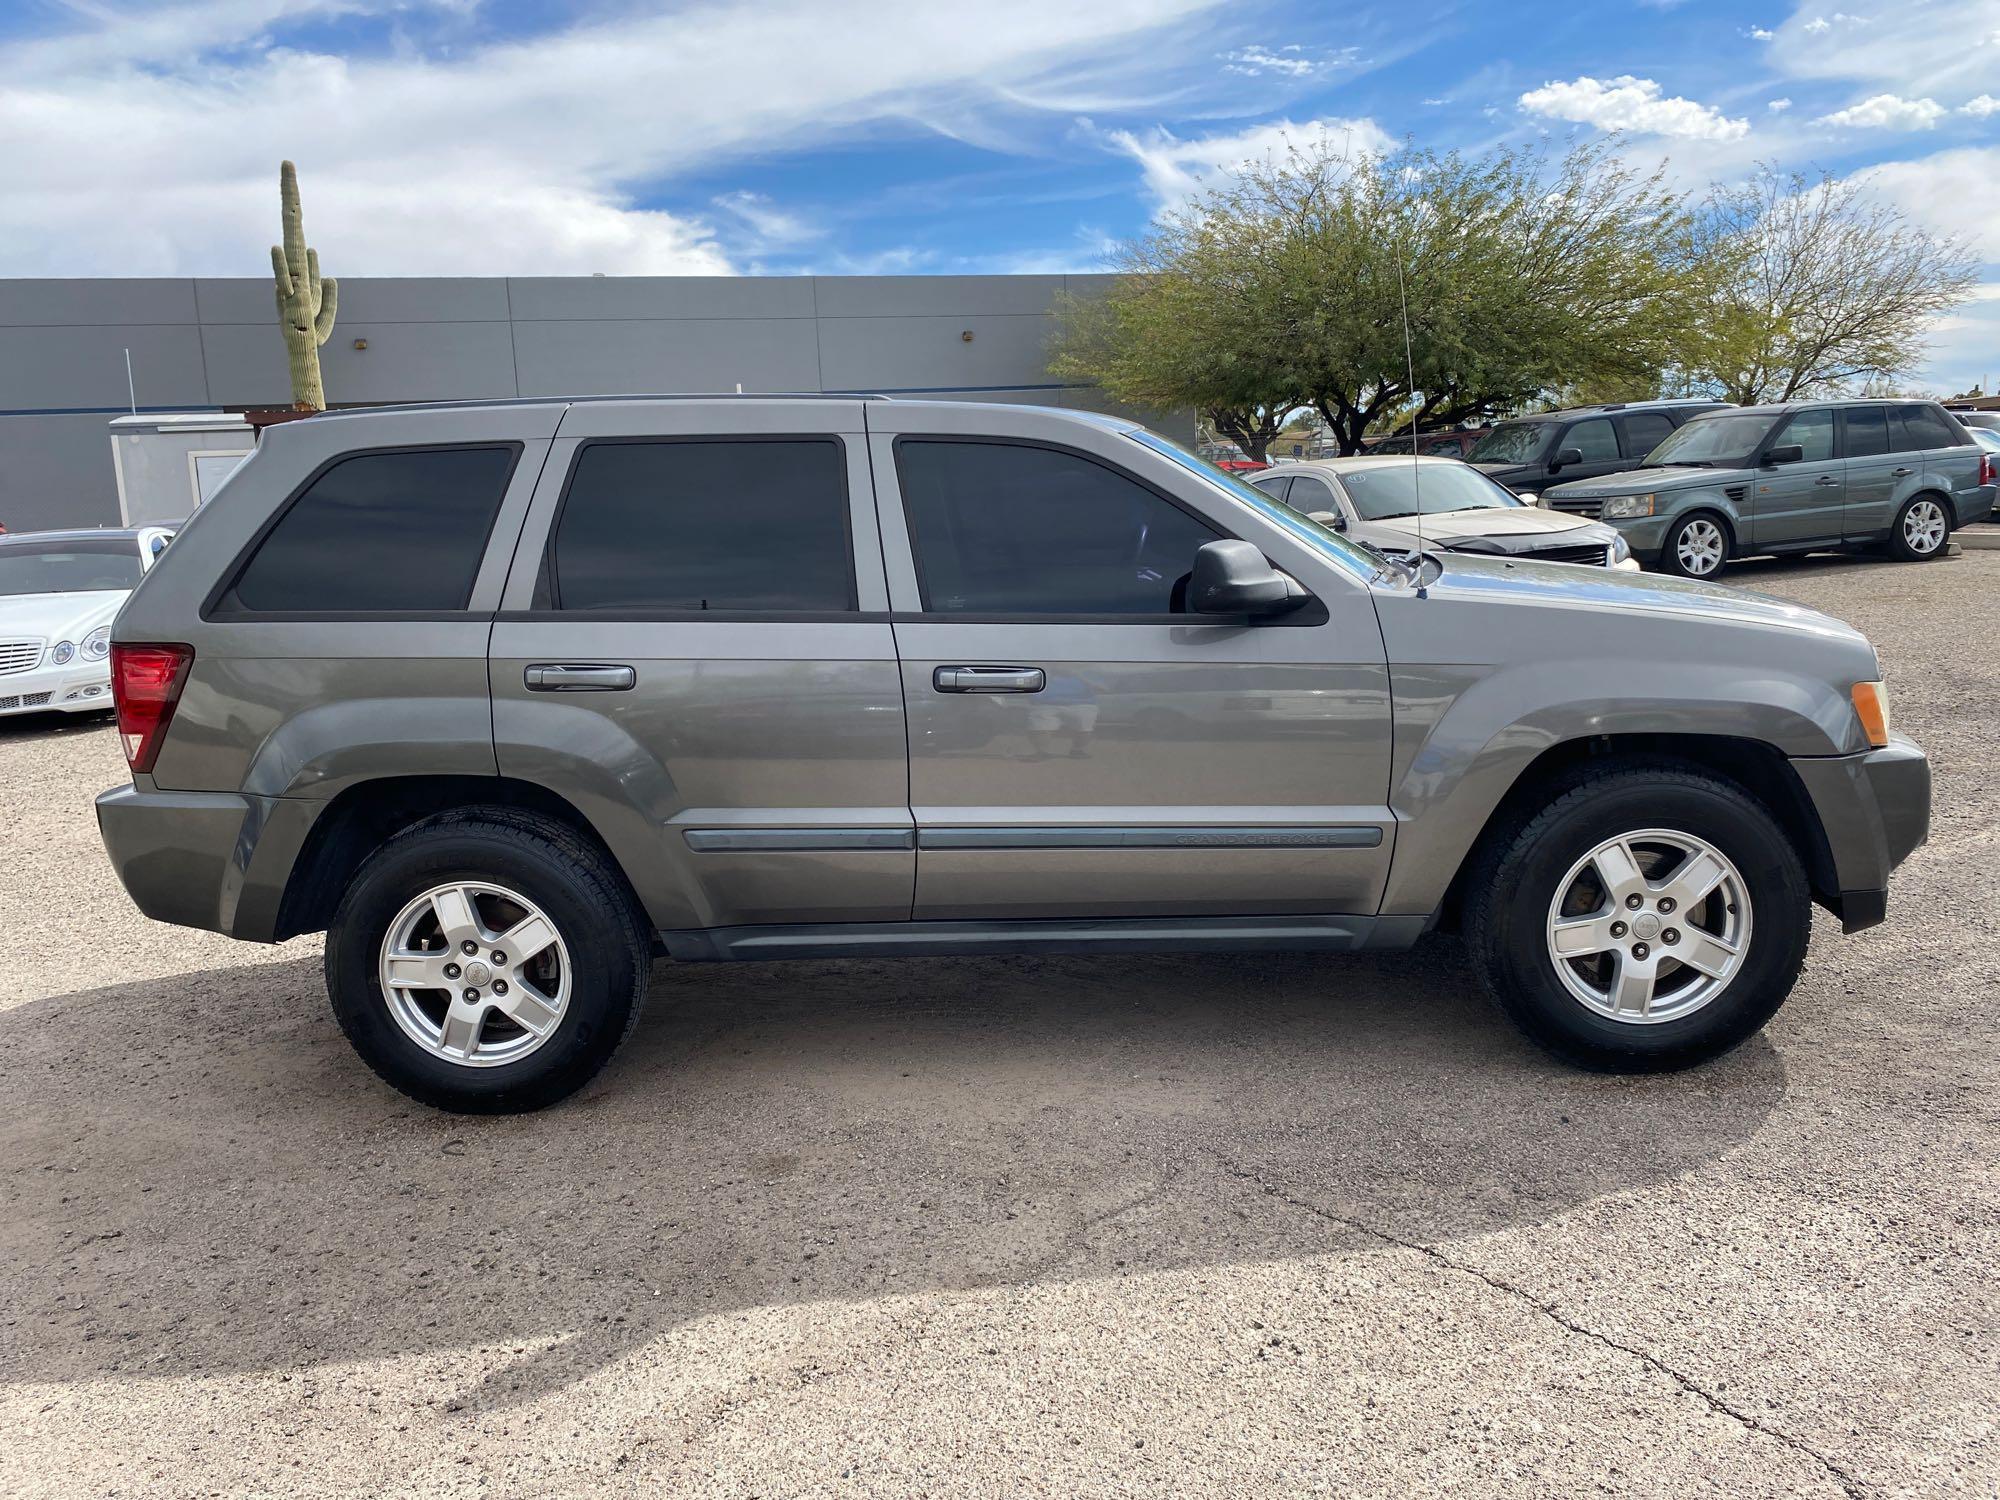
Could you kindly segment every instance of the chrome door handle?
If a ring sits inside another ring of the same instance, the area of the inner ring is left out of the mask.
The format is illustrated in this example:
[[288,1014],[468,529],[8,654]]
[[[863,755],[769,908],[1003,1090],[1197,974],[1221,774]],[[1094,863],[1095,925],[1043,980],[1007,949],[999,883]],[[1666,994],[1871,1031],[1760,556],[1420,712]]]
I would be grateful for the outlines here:
[[1907,467],[1899,467],[1891,471],[1891,476],[1897,478],[1906,477],[1915,471]]
[[1814,480],[1815,486],[1820,486],[1829,487],[1837,485],[1840,481],[1832,476],[1823,475]]
[[958,666],[936,668],[933,675],[934,688],[941,692],[964,693],[1033,693],[1042,691],[1046,682],[1044,670],[1035,668]]
[[526,667],[524,673],[525,686],[531,691],[548,692],[596,691],[619,691],[632,689],[636,683],[636,670],[630,665],[596,664],[533,664]]

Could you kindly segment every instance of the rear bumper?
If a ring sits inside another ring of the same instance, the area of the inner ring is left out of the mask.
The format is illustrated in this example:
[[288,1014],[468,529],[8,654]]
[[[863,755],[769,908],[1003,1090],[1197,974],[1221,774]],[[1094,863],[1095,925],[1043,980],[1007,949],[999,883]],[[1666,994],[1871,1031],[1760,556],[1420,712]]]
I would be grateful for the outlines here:
[[1889,875],[1928,837],[1931,781],[1928,761],[1920,747],[1903,736],[1893,736],[1887,747],[1850,756],[1797,758],[1791,762],[1814,807],[1831,857],[1834,889],[1824,895],[1849,932],[1879,923],[1885,916]]
[[102,842],[123,885],[141,911],[152,919],[215,931],[251,941],[273,941],[286,880],[313,821],[325,804],[317,801],[202,792],[168,792],[123,785],[102,793],[95,802]]

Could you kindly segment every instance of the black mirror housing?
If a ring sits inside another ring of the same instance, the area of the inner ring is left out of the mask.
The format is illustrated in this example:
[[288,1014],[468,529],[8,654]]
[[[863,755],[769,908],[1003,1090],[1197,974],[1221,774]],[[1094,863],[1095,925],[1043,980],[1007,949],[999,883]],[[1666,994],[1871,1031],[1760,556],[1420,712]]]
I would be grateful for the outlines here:
[[1794,443],[1775,446],[1766,451],[1763,462],[1767,465],[1781,465],[1801,462],[1804,456],[1803,445]]
[[1580,449],[1573,447],[1566,447],[1558,451],[1551,467],[1551,473],[1569,466],[1580,464],[1584,461],[1584,457]]
[[1187,588],[1187,608],[1199,614],[1254,616],[1282,613],[1300,606],[1310,597],[1270,564],[1261,551],[1251,543],[1233,538],[1206,543],[1197,552]]

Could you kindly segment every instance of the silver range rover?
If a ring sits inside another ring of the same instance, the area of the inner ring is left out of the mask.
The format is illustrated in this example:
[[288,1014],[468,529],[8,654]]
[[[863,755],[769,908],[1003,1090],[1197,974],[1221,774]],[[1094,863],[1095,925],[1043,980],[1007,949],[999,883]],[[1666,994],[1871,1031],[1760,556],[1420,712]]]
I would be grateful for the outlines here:
[[1527,504],[1473,466],[1454,458],[1404,455],[1358,456],[1284,464],[1253,476],[1248,482],[1291,508],[1383,553],[1404,553],[1421,546],[1463,553],[1515,556],[1636,571],[1639,566],[1618,529],[1586,517],[1545,510]]
[[334,1014],[366,1064],[418,1100],[464,1111],[532,1110],[581,1088],[635,1026],[657,956],[679,963],[891,955],[1401,949],[1439,926],[1464,933],[1472,971],[1529,1037],[1577,1066],[1625,1071],[1683,1068],[1740,1043],[1768,1021],[1799,975],[1815,900],[1853,930],[1883,920],[1891,871],[1927,836],[1930,776],[1922,751],[1892,731],[1876,652],[1853,628],[1812,611],[1696,582],[1455,551],[1396,557],[1358,544],[1125,420],[1024,406],[761,397],[525,401],[332,413],[277,426],[151,568],[114,622],[109,665],[131,777],[96,803],[110,861],[144,913],[258,942],[321,931]]

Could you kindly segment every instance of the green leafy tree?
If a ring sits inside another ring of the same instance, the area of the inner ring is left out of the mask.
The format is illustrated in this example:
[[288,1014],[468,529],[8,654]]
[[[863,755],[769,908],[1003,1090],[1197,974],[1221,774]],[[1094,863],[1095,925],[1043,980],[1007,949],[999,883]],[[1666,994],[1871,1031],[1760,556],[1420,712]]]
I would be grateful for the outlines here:
[[1424,428],[1490,416],[1579,383],[1648,393],[1687,358],[1687,329],[1695,310],[1715,301],[1730,260],[1684,198],[1617,160],[1608,144],[1576,146],[1557,156],[1502,150],[1477,158],[1407,149],[1385,157],[1349,156],[1322,142],[1250,162],[1123,251],[1112,291],[1098,302],[1067,301],[1060,317],[1053,366],[1064,377],[1094,380],[1116,399],[1153,407],[1192,407],[1255,456],[1296,406],[1315,407],[1347,453],[1393,413]]
[[1931,321],[1967,296],[1977,280],[1976,264],[1958,243],[1924,233],[1893,207],[1870,198],[1861,184],[1824,177],[1816,181],[1766,168],[1741,187],[1717,191],[1711,201],[1711,235],[1740,247],[1737,273],[1721,286],[1689,360],[1705,387],[1723,398],[1746,405],[1833,392],[1906,374],[1921,361]]

